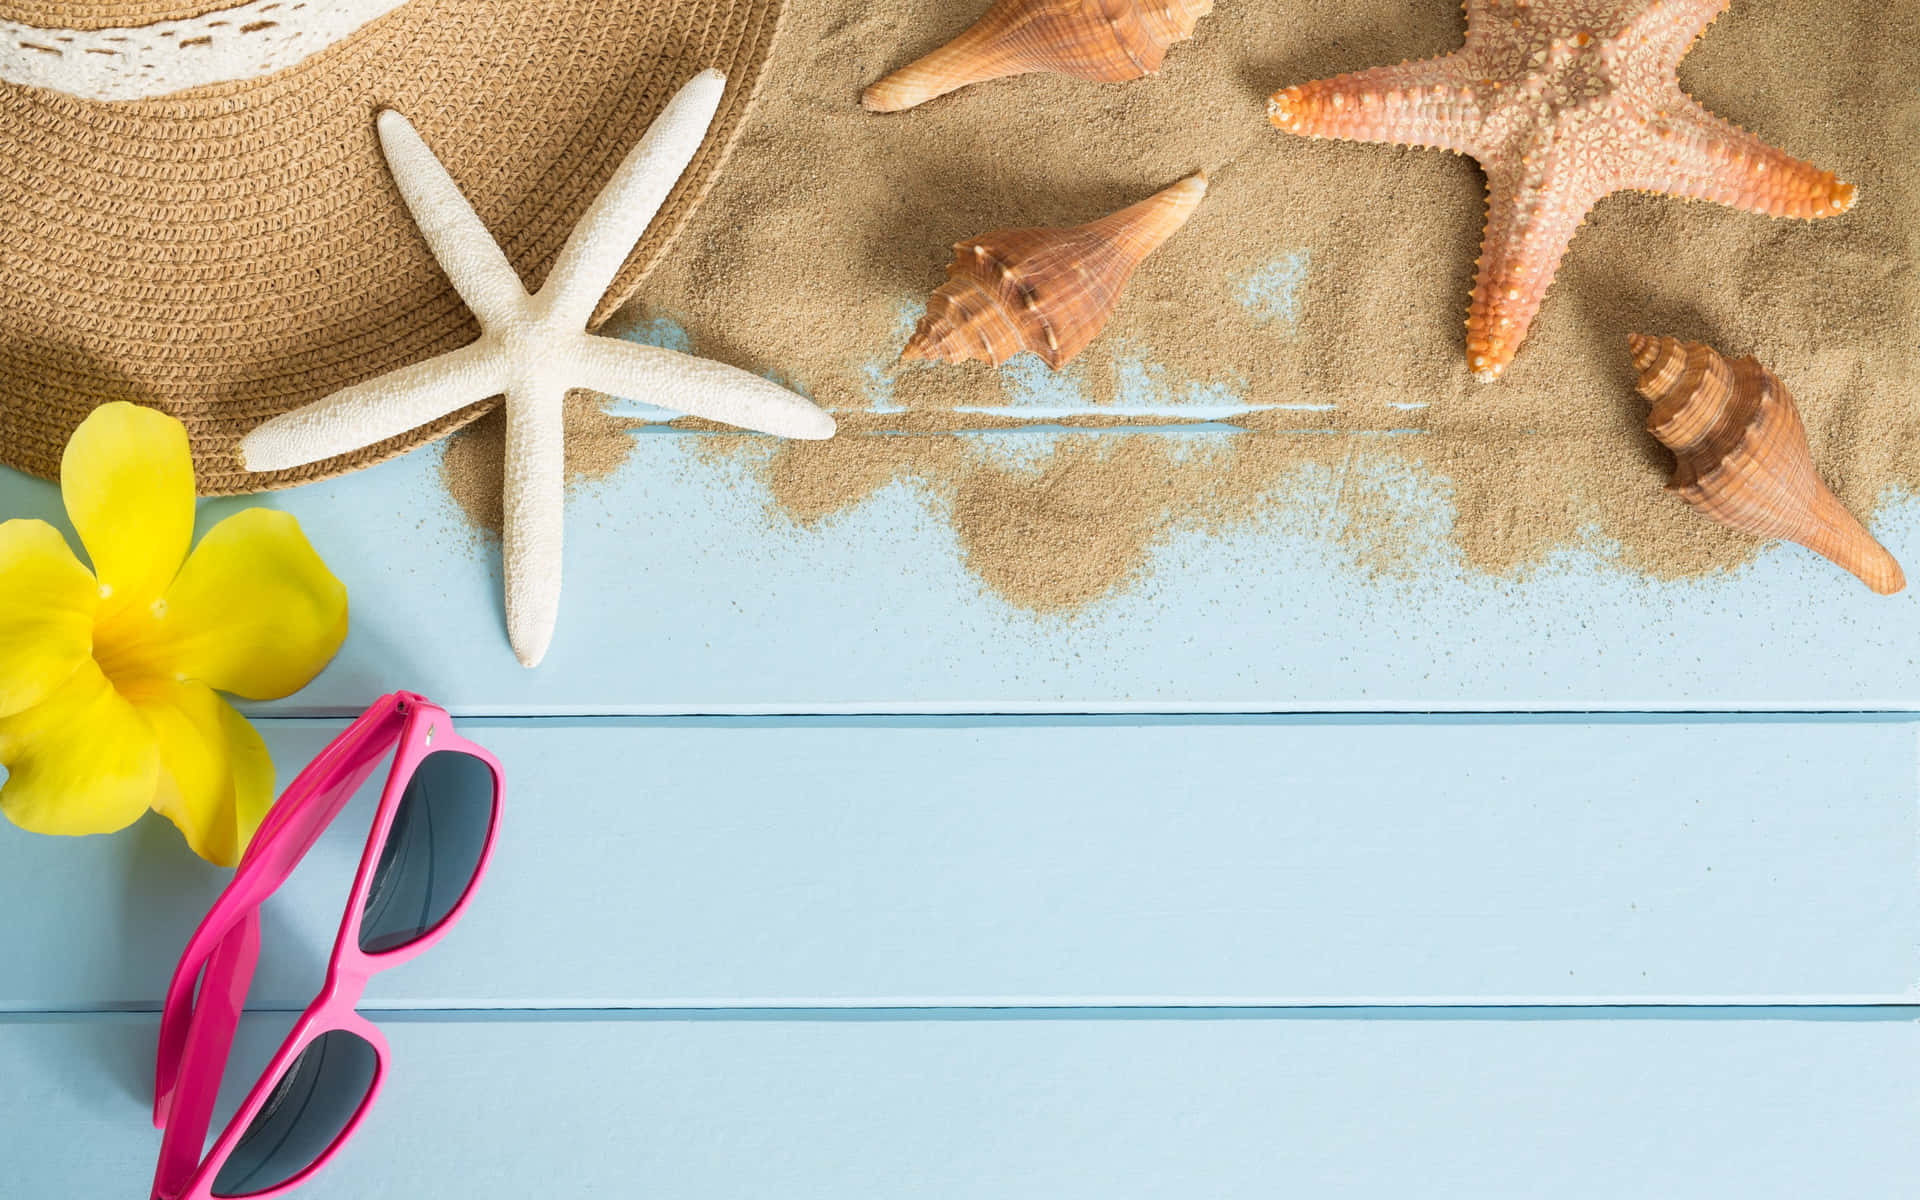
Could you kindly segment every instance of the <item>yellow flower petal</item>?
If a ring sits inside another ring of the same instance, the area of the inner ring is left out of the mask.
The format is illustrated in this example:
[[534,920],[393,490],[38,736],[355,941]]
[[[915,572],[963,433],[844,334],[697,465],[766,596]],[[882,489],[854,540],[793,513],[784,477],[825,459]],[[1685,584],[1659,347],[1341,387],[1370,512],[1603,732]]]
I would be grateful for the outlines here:
[[301,688],[328,663],[346,636],[348,615],[346,590],[315,553],[291,515],[255,507],[225,519],[206,534],[162,600],[98,630],[96,654],[109,674],[126,686],[142,678],[195,679],[217,689],[253,699],[276,699]]
[[195,507],[195,485],[187,435],[179,421],[158,411],[116,401],[95,409],[73,433],[62,458],[60,481],[65,507],[87,550],[104,593],[103,616],[148,603],[162,595],[185,559],[192,535]]
[[129,690],[129,700],[149,721],[157,738],[162,771],[154,807],[178,827],[195,853],[220,866],[233,867],[273,802],[275,777],[268,751],[258,732],[234,709],[205,685],[194,682],[143,681]]
[[0,812],[20,827],[44,834],[78,835],[113,832],[136,821],[155,798],[161,763],[153,730],[135,708],[115,690],[95,663],[85,660],[61,687],[40,704],[0,721],[0,762],[10,773],[0,792]]
[[44,700],[58,688],[90,654],[98,585],[53,527],[38,520],[13,520],[0,523],[0,717],[10,716]]

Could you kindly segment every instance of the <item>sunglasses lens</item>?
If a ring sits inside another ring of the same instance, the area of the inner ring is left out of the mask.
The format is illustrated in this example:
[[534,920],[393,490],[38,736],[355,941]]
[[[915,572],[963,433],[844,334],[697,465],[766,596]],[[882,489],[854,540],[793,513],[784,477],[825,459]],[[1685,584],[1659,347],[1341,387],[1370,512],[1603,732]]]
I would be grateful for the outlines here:
[[265,1105],[252,1121],[215,1178],[211,1193],[219,1197],[249,1197],[281,1186],[311,1166],[333,1146],[367,1100],[377,1072],[378,1056],[370,1044],[353,1033],[337,1030],[322,1035],[304,1049],[277,1082]]
[[438,926],[468,890],[485,852],[493,817],[495,784],[491,769],[482,760],[458,751],[436,751],[426,756],[417,767],[400,802],[374,874],[359,936],[360,950],[374,955],[407,945]]

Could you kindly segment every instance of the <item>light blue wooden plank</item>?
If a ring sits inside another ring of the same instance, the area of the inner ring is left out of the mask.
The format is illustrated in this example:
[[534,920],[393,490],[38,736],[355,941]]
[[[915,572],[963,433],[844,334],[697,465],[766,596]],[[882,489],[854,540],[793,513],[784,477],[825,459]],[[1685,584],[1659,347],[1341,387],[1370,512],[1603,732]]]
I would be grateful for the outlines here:
[[[476,543],[437,483],[437,448],[344,480],[292,491],[271,501],[294,510],[351,587],[357,623],[344,656],[301,703],[345,710],[402,681],[473,709],[508,713],[1062,708],[1166,710],[1911,707],[1920,696],[1920,608],[1912,598],[1878,599],[1800,551],[1782,547],[1730,578],[1686,584],[1655,584],[1574,553],[1527,581],[1494,580],[1446,567],[1414,583],[1367,580],[1310,530],[1324,524],[1337,482],[1307,480],[1271,521],[1222,537],[1178,537],[1159,550],[1149,583],[1072,618],[1032,616],[985,592],[963,567],[951,530],[924,495],[904,485],[810,532],[769,511],[765,490],[740,459],[700,455],[689,435],[646,434],[627,467],[571,504],[566,607],[552,658],[532,675],[515,664],[501,636],[497,556]],[[1920,507],[1901,503],[1877,527],[1895,553],[1920,560]],[[10,478],[0,485],[0,512],[46,507],[45,487]],[[1412,489],[1410,525],[1446,521],[1437,497]]]
[[[494,873],[465,926],[437,950],[374,984],[377,1004],[421,1006],[1470,1002],[1882,1002],[1914,999],[1920,974],[1920,805],[1915,720],[1017,719],[463,721],[461,727],[504,759],[513,786]],[[170,828],[154,818],[127,837],[65,843],[0,828],[1,1008],[56,1009],[156,1005],[176,952],[224,876],[191,860]],[[254,1003],[298,1007],[312,994],[368,821],[364,806],[351,812],[268,911],[269,951]],[[267,726],[285,776],[321,746],[335,725],[288,721]]]
[[[985,592],[964,568],[951,530],[925,494],[903,485],[809,531],[770,511],[765,489],[741,458],[699,454],[693,435],[643,433],[628,465],[569,504],[566,602],[551,658],[533,674],[517,666],[502,636],[497,551],[481,548],[438,484],[438,449],[269,500],[295,512],[351,590],[355,628],[341,659],[299,702],[341,712],[402,684],[479,712],[1143,710],[1153,711],[1910,708],[1920,701],[1920,601],[1878,598],[1795,547],[1776,547],[1750,568],[1709,582],[1656,584],[1573,552],[1523,581],[1471,575],[1446,562],[1416,581],[1369,580],[1317,535],[1337,514],[1338,479],[1310,477],[1263,522],[1222,537],[1178,536],[1157,550],[1147,584],[1070,617],[1034,617]],[[1897,556],[1920,563],[1920,502],[1892,504],[1874,527]],[[52,488],[0,470],[0,514],[54,510]],[[1437,493],[1407,484],[1408,528],[1443,529],[1448,519]]]
[[[1920,1031],[1911,1020],[1370,1020],[1332,1019],[584,1021],[560,1023],[386,1022],[395,1055],[390,1084],[362,1135],[302,1200],[660,1195],[692,1200],[909,1196],[938,1200],[1338,1197],[1348,1200],[1677,1197],[1894,1200],[1920,1188],[1912,1131],[1920,1112]],[[151,1018],[0,1023],[0,1148],[8,1197],[135,1196],[147,1185],[158,1138],[145,1117]],[[240,1058],[257,1063],[269,1040],[247,1040]]]

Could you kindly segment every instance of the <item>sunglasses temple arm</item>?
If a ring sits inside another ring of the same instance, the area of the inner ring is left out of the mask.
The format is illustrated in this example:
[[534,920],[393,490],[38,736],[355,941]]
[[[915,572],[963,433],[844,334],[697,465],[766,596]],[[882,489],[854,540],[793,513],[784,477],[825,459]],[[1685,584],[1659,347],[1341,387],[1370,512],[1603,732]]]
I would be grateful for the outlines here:
[[[402,724],[399,694],[383,697],[329,744],[291,783],[268,814],[250,842],[239,866],[242,873],[262,857],[289,858],[296,864],[390,748]],[[292,826],[301,827],[290,856],[280,844],[282,829]],[[283,874],[273,885],[285,880]]]
[[198,1061],[189,1046],[189,1026],[194,1017],[194,984],[243,922],[257,923],[257,905],[277,889],[390,748],[403,724],[399,695],[383,697],[328,746],[285,790],[248,846],[234,878],[189,943],[172,980],[162,1017],[157,1058],[154,1120],[157,1128],[167,1125],[169,1104],[182,1071],[194,1069]]
[[153,1200],[171,1200],[182,1193],[200,1165],[206,1137],[235,1032],[257,963],[260,946],[260,924],[257,910],[251,910],[221,940],[206,963],[202,983],[178,1054],[173,1056],[174,1071],[169,1072],[167,1047],[161,1047],[162,1090],[156,1092],[155,1121],[165,1129],[152,1192]]

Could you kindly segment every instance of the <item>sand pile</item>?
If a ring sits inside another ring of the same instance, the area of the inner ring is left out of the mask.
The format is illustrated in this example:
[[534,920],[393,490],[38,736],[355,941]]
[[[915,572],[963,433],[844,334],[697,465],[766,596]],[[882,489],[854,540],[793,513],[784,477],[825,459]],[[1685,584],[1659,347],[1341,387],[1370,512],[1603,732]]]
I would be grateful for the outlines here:
[[[1222,0],[1156,78],[1118,86],[1034,76],[981,85],[897,116],[868,115],[856,103],[861,87],[960,32],[985,3],[809,1],[793,5],[758,106],[726,173],[648,285],[626,328],[683,328],[700,353],[786,378],[846,418],[835,442],[786,446],[765,460],[778,520],[821,521],[906,475],[944,499],[973,569],[996,590],[1035,609],[1077,605],[1126,582],[1168,530],[1243,522],[1281,505],[1301,480],[1343,471],[1343,519],[1327,523],[1365,565],[1389,572],[1433,557],[1396,534],[1396,493],[1373,482],[1419,471],[1451,501],[1458,560],[1471,569],[1512,573],[1562,545],[1602,545],[1628,568],[1674,577],[1742,562],[1756,545],[1701,521],[1659,490],[1668,463],[1643,426],[1624,339],[1633,330],[1674,334],[1757,356],[1794,389],[1825,477],[1857,512],[1920,483],[1920,284],[1910,266],[1920,220],[1920,5],[1910,0],[1737,0],[1686,60],[1681,82],[1710,109],[1860,186],[1852,213],[1810,225],[1637,194],[1605,199],[1577,238],[1526,346],[1503,382],[1481,386],[1465,370],[1461,327],[1484,217],[1482,174],[1472,161],[1441,152],[1297,139],[1268,125],[1264,98],[1283,85],[1457,48],[1465,29],[1456,0]],[[1059,378],[1028,358],[1001,370],[894,362],[919,305],[942,278],[953,241],[997,227],[1080,223],[1138,199],[1199,168],[1211,174],[1211,193],[1189,225],[1141,269],[1109,331]],[[1039,459],[998,450],[993,439],[937,435],[982,424],[952,410],[1065,398],[1098,405],[1230,400],[1291,406],[1245,420],[1249,432],[1212,439],[1145,434],[1058,437]],[[497,512],[497,429],[479,426],[448,454],[448,478],[476,520]],[[582,408],[575,464],[585,474],[616,466],[632,435]],[[711,436],[711,453],[742,452],[735,437]]]

